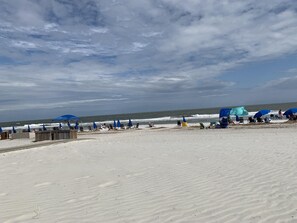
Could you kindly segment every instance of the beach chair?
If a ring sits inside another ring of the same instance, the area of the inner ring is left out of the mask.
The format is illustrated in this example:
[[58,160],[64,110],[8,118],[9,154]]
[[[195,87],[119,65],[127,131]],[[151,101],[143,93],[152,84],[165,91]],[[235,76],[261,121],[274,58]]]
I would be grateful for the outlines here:
[[216,128],[217,124],[217,122],[213,121],[214,122],[210,122],[210,124],[209,128]]

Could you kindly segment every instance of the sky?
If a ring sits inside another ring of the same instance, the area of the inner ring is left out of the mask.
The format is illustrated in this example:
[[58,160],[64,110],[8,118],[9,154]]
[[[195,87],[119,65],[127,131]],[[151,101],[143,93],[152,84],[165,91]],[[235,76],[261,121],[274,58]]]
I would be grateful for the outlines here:
[[296,101],[297,89],[297,0],[291,0],[206,0],[35,0],[0,0],[0,121],[52,118],[65,114],[84,116],[183,109],[216,107],[234,105],[263,104]]

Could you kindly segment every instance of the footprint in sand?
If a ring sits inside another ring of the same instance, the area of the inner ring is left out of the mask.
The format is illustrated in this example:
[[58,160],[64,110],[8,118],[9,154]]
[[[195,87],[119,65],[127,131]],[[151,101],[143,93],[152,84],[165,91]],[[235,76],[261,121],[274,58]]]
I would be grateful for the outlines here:
[[66,201],[67,204],[72,203],[74,203],[78,200],[76,199],[71,199]]
[[119,182],[116,181],[111,181],[98,185],[99,188],[103,188],[115,185]]
[[191,163],[189,162],[186,162],[182,163],[178,163],[176,164],[177,166],[182,165],[187,165]]
[[99,196],[85,196],[77,199],[71,199],[66,201],[65,203],[68,204],[74,203],[82,201],[91,200]]
[[53,184],[50,182],[45,182],[43,183],[35,184],[34,187],[40,187],[47,186]]
[[38,219],[39,215],[39,211],[37,210],[35,210],[35,211],[21,215],[15,217],[11,219],[9,219],[5,221],[4,222],[4,223],[8,223],[23,222],[34,219]]
[[82,176],[84,177],[79,177],[74,179],[78,181],[79,180],[87,179],[91,177],[92,176]]
[[90,200],[96,197],[97,196],[85,196],[78,199],[81,201]]
[[127,178],[141,176],[145,174],[146,173],[133,173],[135,174],[130,174],[126,175]]

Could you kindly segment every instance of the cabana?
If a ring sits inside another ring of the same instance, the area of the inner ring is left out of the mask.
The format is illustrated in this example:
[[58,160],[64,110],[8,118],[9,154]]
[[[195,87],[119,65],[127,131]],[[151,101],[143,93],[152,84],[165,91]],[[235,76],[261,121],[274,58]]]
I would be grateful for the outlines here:
[[235,107],[233,108],[222,108],[220,111],[219,117],[220,119],[220,124],[222,128],[226,128],[228,126],[228,122],[227,124],[226,119],[228,120],[231,115],[238,117],[241,117],[240,122],[243,122],[243,116],[244,116],[248,115],[248,111],[243,107]]
[[284,115],[288,118],[291,118],[289,117],[297,114],[297,108],[291,108],[287,110],[283,115]]
[[58,117],[52,120],[55,121],[73,121],[71,120],[75,121],[78,121],[79,119],[78,117],[73,115],[67,114],[68,115],[63,115]]
[[220,119],[222,117],[227,117],[231,115],[238,116],[244,116],[248,115],[248,111],[243,107],[236,107],[232,108],[222,108],[220,111],[220,117],[219,115]]
[[262,109],[264,110],[259,110],[254,116],[253,118],[258,120],[256,121],[259,122],[263,122],[262,116],[266,116],[265,119],[265,123],[269,123],[271,121],[270,118],[267,117],[267,114],[268,116],[271,112],[271,110],[267,109]]
[[[79,117],[69,114],[65,114],[67,115],[63,115],[58,117],[52,120],[55,121],[62,122],[66,123],[67,121],[67,125],[71,130],[71,126],[70,121],[76,121],[74,128],[78,128],[78,123]],[[63,124],[59,123],[59,128],[62,129],[62,125]]]
[[271,113],[271,110],[265,109],[258,111],[254,116],[254,118],[260,118],[265,115],[267,115]]

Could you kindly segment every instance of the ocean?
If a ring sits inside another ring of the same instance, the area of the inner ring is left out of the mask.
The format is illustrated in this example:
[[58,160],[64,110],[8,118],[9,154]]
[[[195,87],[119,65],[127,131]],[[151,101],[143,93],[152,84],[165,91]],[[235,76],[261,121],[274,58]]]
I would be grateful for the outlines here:
[[[103,115],[80,117],[80,123],[85,123],[98,122],[102,124],[105,123],[111,123],[115,120],[121,120],[125,124],[130,118],[134,123],[145,124],[152,122],[155,124],[175,123],[179,120],[181,121],[183,116],[187,118],[187,122],[192,123],[218,121],[219,112],[221,107],[215,108],[191,109],[180,110],[148,112],[123,114]],[[255,105],[251,105],[243,106],[249,111],[249,115],[253,115],[257,111],[263,109],[269,109],[274,111],[277,113],[280,108],[283,112],[290,108],[297,107],[297,102],[292,102],[290,103],[264,104]],[[40,120],[20,120],[13,122],[4,122],[0,123],[0,127],[21,126],[32,124],[50,123],[54,122],[50,119],[42,119]],[[236,106],[227,106],[230,107],[238,107]]]

